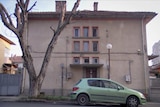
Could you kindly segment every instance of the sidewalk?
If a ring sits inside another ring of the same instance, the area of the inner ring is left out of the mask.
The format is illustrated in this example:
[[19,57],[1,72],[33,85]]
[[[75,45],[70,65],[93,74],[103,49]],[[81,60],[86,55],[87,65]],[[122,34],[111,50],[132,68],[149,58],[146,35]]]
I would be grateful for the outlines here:
[[18,101],[24,98],[24,96],[0,96],[0,101]]

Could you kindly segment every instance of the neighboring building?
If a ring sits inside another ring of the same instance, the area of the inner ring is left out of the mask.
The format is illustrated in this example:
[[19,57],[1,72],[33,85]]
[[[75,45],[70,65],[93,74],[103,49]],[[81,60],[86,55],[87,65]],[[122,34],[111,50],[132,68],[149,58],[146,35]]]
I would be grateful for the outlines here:
[[22,72],[24,68],[23,64],[24,66],[24,61],[22,57],[23,56],[19,56],[13,55],[15,56],[11,56],[10,59],[13,65],[15,65],[17,68],[16,72],[17,71],[18,72]]
[[11,64],[11,61],[9,59],[10,55],[10,51],[11,45],[15,45],[15,43],[8,39],[4,36],[1,34],[0,35],[0,73],[4,73],[3,72],[2,68],[3,64]]
[[[110,75],[111,79],[116,81],[126,86],[143,92],[148,94],[149,86],[148,59],[147,51],[146,34],[146,24],[150,22],[157,14],[153,12],[126,12],[104,11],[98,11],[98,3],[94,3],[94,11],[79,11],[77,15],[73,18],[71,22],[61,33],[55,45],[45,78],[41,90],[49,94],[55,94],[59,93],[55,90],[71,90],[72,86],[81,78],[90,78],[95,77],[108,78],[108,66],[109,62],[108,53],[106,46],[109,43],[111,43],[113,47],[110,51]],[[55,12],[31,12],[28,16],[29,20],[26,40],[30,49],[32,55],[35,68],[37,72],[39,72],[45,52],[53,34],[53,32],[50,28],[51,26],[56,29],[58,24],[59,16],[58,7]],[[27,79],[25,85],[26,90],[29,86],[28,80]],[[60,3],[57,1],[57,8]],[[69,12],[66,13],[69,14]]]
[[[159,41],[153,45],[152,49],[153,55],[159,55],[160,56],[160,41]],[[153,64],[151,65],[155,65],[160,64],[160,57],[158,57],[153,59],[152,58],[152,62]]]
[[154,74],[155,74],[155,76],[159,78],[160,76],[160,41],[159,41],[155,43],[152,48],[152,53],[153,51],[152,56],[156,56],[156,57],[152,59],[151,73]]

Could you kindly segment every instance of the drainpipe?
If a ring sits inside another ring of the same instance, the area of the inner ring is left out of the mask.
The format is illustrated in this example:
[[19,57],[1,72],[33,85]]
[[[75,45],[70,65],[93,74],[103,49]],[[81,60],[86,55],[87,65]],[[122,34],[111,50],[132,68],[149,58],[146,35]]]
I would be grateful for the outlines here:
[[146,41],[145,37],[144,24],[145,14],[142,18],[141,26],[142,28],[141,27],[142,33],[142,42],[143,56],[144,69],[145,75],[145,93],[148,94],[146,93],[150,94],[149,93],[147,89],[148,87],[147,86],[149,85],[147,85],[149,82],[149,78],[147,74],[148,74],[147,71],[146,64],[147,64],[146,60],[147,50],[144,48],[146,48],[145,39]]

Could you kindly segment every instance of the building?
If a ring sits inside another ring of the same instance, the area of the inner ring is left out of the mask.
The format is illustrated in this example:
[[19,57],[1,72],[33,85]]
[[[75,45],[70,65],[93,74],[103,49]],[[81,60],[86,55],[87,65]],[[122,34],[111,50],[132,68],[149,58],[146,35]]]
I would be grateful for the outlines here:
[[11,45],[15,45],[16,44],[1,34],[0,35],[0,73],[3,73],[2,67],[3,65],[6,66],[3,64],[11,64],[11,62],[9,58],[10,56],[10,51]]
[[[153,12],[126,12],[104,11],[98,11],[98,3],[96,2],[93,6],[93,11],[79,11],[77,15],[73,18],[71,22],[61,33],[57,41],[52,54],[52,58],[50,61],[45,79],[42,86],[42,91],[43,91],[49,94],[56,94],[59,92],[56,90],[63,90],[65,95],[80,78],[90,78],[95,77],[108,78],[108,74],[111,79],[116,81],[126,86],[143,92],[148,94],[149,86],[148,61],[147,49],[146,38],[146,24],[150,22],[157,14]],[[29,13],[28,18],[29,18],[27,34],[27,42],[30,49],[37,72],[40,71],[41,66],[44,55],[51,38],[54,32],[50,29],[51,26],[56,29],[58,24],[59,16],[59,6],[61,1],[56,1],[56,12],[33,12]],[[112,49],[107,49],[106,46],[108,44],[112,44]],[[26,80],[25,87],[28,88],[29,86],[28,80]],[[66,13],[69,14],[69,12]]]
[[[160,55],[160,41],[159,41],[153,45],[153,50],[152,48],[153,55]],[[153,65],[156,65],[160,63],[160,57],[157,57],[153,59],[152,60]]]

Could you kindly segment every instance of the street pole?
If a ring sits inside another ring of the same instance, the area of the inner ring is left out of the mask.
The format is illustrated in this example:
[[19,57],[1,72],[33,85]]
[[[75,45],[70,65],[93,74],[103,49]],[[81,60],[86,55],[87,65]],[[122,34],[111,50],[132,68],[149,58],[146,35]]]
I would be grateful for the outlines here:
[[112,44],[107,44],[106,47],[108,51],[108,79],[110,79],[110,73],[111,75],[110,71],[111,73],[110,68],[110,51],[112,48]]
[[108,79],[110,79],[110,49],[108,49],[108,61],[109,59],[108,66]]
[[62,62],[61,67],[62,71],[61,72],[61,96],[63,96],[63,72],[64,64]]

